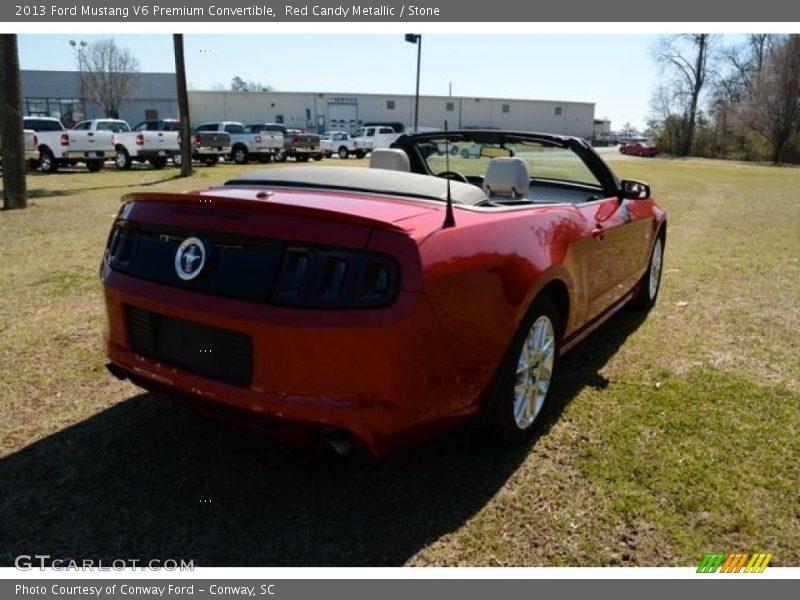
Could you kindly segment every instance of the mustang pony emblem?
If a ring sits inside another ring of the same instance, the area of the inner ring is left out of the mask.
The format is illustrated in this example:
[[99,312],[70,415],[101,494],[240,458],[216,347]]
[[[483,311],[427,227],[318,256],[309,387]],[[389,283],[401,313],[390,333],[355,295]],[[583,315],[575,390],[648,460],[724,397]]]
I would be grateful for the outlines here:
[[204,243],[199,239],[195,237],[190,237],[183,241],[176,252],[175,261],[175,269],[177,274],[182,280],[187,281],[194,279],[200,274],[205,264],[206,258],[206,251]]

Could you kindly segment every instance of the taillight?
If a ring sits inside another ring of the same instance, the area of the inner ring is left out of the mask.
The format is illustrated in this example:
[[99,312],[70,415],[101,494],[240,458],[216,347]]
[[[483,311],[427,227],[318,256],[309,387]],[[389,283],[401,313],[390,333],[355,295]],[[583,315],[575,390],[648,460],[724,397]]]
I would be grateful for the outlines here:
[[262,137],[260,135],[256,135],[255,138],[254,137],[256,143],[261,143],[262,141]]
[[199,134],[195,136],[194,140],[194,144],[198,146],[202,145],[201,144],[201,139],[203,138]]
[[39,145],[38,138],[36,135],[33,136],[34,148],[38,148]]
[[180,145],[181,143],[181,138],[180,134],[178,134],[177,139],[177,144]]
[[273,303],[301,308],[334,308],[343,309],[376,308],[387,306],[393,302],[399,289],[399,270],[396,262],[388,255],[352,250],[293,245],[285,251],[275,287],[270,298]]
[[60,137],[60,145],[63,146],[69,146],[70,142],[68,133],[62,133]]
[[140,133],[136,135],[135,141],[136,145],[144,145],[144,135]]
[[296,137],[295,137],[292,142],[293,147],[294,146],[297,146],[299,142],[298,138]]

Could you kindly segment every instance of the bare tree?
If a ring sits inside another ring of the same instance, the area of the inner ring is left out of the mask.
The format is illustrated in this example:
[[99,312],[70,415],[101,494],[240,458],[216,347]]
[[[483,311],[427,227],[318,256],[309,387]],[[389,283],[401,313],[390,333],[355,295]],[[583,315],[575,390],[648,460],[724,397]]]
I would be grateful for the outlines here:
[[81,86],[85,99],[101,106],[106,117],[117,118],[123,102],[133,97],[136,92],[139,81],[139,62],[127,48],[119,48],[111,37],[93,43],[82,49],[77,53],[78,68],[81,80]]
[[3,183],[3,209],[26,208],[27,199],[22,108],[17,42],[17,35],[3,33],[0,37],[0,137],[2,141]]
[[190,177],[192,173],[192,154],[189,107],[184,54],[183,34],[173,34],[176,79],[180,126],[181,177]]
[[230,88],[231,91],[261,91],[265,92],[274,90],[271,85],[265,85],[258,81],[247,81],[238,76],[234,76],[231,81]]
[[772,159],[775,164],[782,163],[787,146],[800,127],[800,35],[792,34],[771,52],[770,56],[766,58],[761,71],[754,80],[749,100],[744,111],[744,116],[750,127],[762,135],[769,141],[772,147]]
[[684,156],[691,154],[700,97],[706,83],[709,71],[709,58],[711,43],[711,34],[681,34],[662,38],[655,50],[656,59],[661,63],[664,69],[670,71],[673,75],[673,82],[689,97],[684,118],[684,134],[679,153]]

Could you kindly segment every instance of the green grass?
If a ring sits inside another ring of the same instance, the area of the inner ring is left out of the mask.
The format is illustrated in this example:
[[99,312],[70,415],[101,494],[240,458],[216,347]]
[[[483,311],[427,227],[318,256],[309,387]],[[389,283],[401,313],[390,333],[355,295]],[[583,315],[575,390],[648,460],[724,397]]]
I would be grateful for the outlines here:
[[23,550],[78,557],[194,557],[200,565],[410,564],[415,565],[697,565],[706,551],[773,552],[773,565],[800,565],[800,201],[800,169],[704,160],[622,159],[610,158],[620,177],[647,180],[670,217],[663,286],[659,304],[643,322],[627,310],[613,319],[565,359],[556,394],[562,405],[560,416],[536,444],[505,455],[462,431],[377,463],[359,460],[329,463],[301,451],[182,411],[106,374],[101,343],[104,318],[97,271],[105,240],[121,194],[136,189],[176,191],[215,185],[251,167],[199,167],[191,181],[175,179],[173,170],[29,175],[32,205],[27,211],[0,212],[0,455],[1,561],[6,565]]

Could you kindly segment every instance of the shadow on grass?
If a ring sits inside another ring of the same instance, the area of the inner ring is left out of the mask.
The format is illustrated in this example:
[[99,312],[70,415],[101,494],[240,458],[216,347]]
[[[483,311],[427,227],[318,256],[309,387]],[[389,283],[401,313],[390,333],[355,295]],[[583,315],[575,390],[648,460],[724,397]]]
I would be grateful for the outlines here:
[[[121,189],[128,189],[134,187],[148,187],[172,181],[180,178],[179,172],[170,176],[150,181],[111,185],[82,187],[63,189],[33,188],[28,188],[28,195],[29,199],[72,196],[87,192]],[[58,177],[81,174],[86,175],[86,172],[81,173],[77,171],[71,172],[60,170],[58,174],[48,175],[40,175],[43,177]]]
[[[36,443],[0,461],[0,541],[0,564],[11,565],[16,554],[48,554],[55,558],[194,559],[196,566],[245,566],[400,565],[430,543],[462,526],[496,494],[532,450],[528,446],[509,453],[481,440],[467,427],[380,461],[357,456],[337,460],[205,418],[149,394],[140,394]],[[562,376],[553,397],[565,405],[585,386],[603,387],[598,371],[643,320],[633,312],[623,311],[562,361]]]

